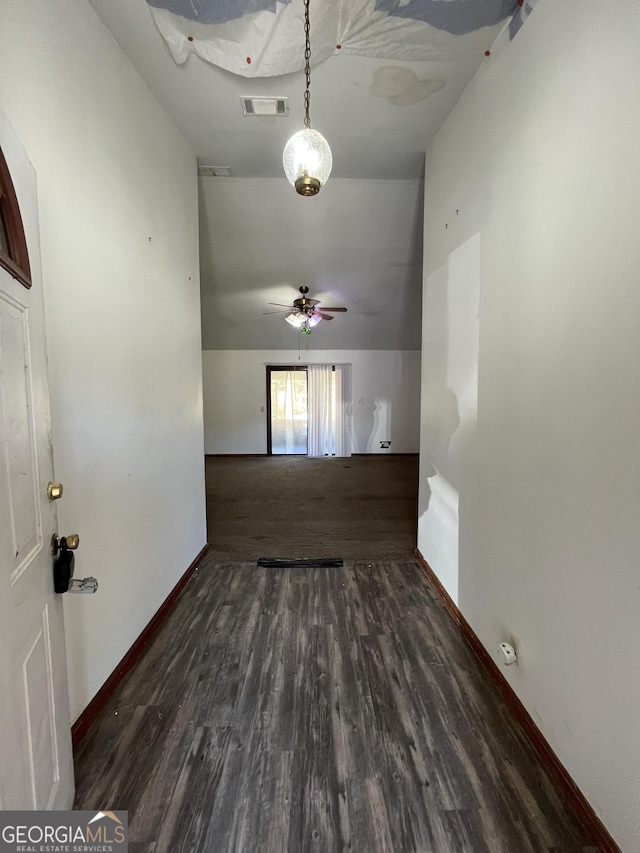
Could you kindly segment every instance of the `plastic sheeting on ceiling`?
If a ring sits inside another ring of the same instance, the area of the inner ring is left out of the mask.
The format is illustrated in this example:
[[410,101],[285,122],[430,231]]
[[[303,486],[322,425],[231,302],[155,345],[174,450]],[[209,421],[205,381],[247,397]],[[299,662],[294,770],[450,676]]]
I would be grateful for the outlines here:
[[[494,28],[510,17],[512,35],[530,11],[535,0],[529,0],[521,5],[517,0],[321,0],[310,5],[312,43],[314,64],[336,53],[347,53],[376,58],[410,61],[453,60],[467,55],[470,49],[477,50],[477,42],[470,43],[465,36],[487,27]],[[192,51],[204,59],[233,73],[248,77],[269,77],[300,71],[304,65],[303,1],[297,0],[147,0],[156,23],[177,63],[184,63]]]

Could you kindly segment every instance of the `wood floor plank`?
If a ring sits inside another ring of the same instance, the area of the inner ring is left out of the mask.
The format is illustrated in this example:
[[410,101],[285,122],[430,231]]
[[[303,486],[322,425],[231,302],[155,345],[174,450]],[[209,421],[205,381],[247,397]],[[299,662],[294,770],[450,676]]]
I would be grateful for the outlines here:
[[261,569],[252,564],[216,564],[205,561],[185,589],[174,611],[100,716],[76,755],[77,809],[128,808],[132,849],[148,853],[406,853],[584,853],[591,849],[580,825],[553,788],[519,729],[513,725],[499,697],[469,651],[419,566],[412,562],[347,563],[341,568]]
[[444,811],[441,818],[446,832],[450,853],[467,853],[472,850],[476,853],[496,853],[495,849],[490,846],[483,833],[483,828],[476,812],[469,810]]
[[[179,776],[165,816],[161,823],[156,848],[157,853],[184,853],[201,848],[201,842],[208,829],[208,813],[209,805],[215,798],[222,774],[222,769],[231,733],[230,729],[213,729],[201,726],[196,732]],[[134,832],[138,831],[136,822]]]
[[139,843],[154,843],[158,836],[158,828],[167,820],[167,804],[173,804],[176,797],[175,793],[185,762],[185,755],[188,755],[196,734],[196,728],[194,720],[193,705],[186,701],[173,722],[170,731],[170,736],[161,739],[162,749],[159,759],[154,766],[146,768],[149,776],[142,788],[135,810],[135,821],[131,800],[129,804],[132,829],[129,840]]
[[224,763],[220,783],[216,797],[209,805],[207,811],[208,823],[203,841],[193,853],[214,853],[236,853],[236,849],[230,843],[236,812],[244,814],[238,795],[244,782],[242,778],[244,767],[248,766],[244,737],[231,728],[229,745],[223,758]]
[[330,634],[325,625],[311,625],[299,631],[299,643],[296,651],[297,657],[295,701],[296,725],[293,755],[293,795],[289,842],[289,849],[311,850],[342,850],[344,846],[338,801],[338,780],[333,756],[334,748],[330,709],[331,695],[329,674]]
[[247,803],[244,814],[241,809],[236,809],[236,820],[237,836],[231,835],[228,850],[242,850],[248,853],[260,853],[265,850],[286,850],[288,845],[291,809],[292,789],[292,753],[284,751],[273,752],[265,751],[260,754],[261,767],[255,777],[256,786],[255,793],[256,804]]
[[363,659],[362,638],[357,625],[357,607],[348,594],[341,592],[335,598],[334,622],[332,629],[334,648],[332,659],[332,675],[339,697],[341,712],[342,741],[345,751],[350,775],[360,778],[372,777],[375,772],[375,758],[377,751],[372,741],[375,737],[375,727],[373,705],[365,669],[362,664]]

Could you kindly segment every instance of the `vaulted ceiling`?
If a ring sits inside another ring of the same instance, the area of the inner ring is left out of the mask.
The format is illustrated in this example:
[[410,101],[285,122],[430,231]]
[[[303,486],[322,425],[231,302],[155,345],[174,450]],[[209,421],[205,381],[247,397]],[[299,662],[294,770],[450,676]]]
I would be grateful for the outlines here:
[[[300,334],[278,315],[264,315],[271,302],[290,304],[302,284],[326,305],[345,305],[349,311],[313,329],[310,345],[319,349],[414,349],[420,346],[422,232],[422,182],[425,150],[492,45],[501,26],[488,26],[455,38],[457,50],[446,58],[410,62],[338,53],[312,67],[311,123],[329,140],[333,155],[333,175],[317,197],[301,198],[287,182],[282,170],[282,151],[288,138],[302,127],[304,74],[247,79],[224,70],[192,54],[182,66],[174,61],[145,0],[91,0],[92,5],[194,149],[201,166],[230,167],[233,177],[200,177],[203,343],[204,349],[293,349]],[[291,112],[283,117],[244,117],[240,96],[287,96]],[[461,5],[461,0],[429,0],[437,6]],[[463,0],[467,8],[488,0]]]

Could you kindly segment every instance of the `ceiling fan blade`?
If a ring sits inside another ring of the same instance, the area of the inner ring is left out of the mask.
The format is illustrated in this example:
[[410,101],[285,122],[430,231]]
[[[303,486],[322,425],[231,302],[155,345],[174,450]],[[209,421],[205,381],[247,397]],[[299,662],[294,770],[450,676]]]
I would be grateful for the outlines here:
[[286,308],[290,308],[292,311],[293,309],[294,308],[290,305],[285,305],[281,303],[267,303],[268,305],[272,305],[281,307]]
[[313,312],[316,316],[320,316],[323,320],[330,320],[334,319],[331,315],[325,314],[321,311],[317,309]]
[[290,308],[288,309],[281,310],[270,312],[272,311],[266,312],[262,312],[264,316],[265,315],[274,314],[291,313],[295,312],[296,309]]
[[348,308],[344,307],[324,307],[323,305],[322,310],[323,311],[342,312],[346,312]]

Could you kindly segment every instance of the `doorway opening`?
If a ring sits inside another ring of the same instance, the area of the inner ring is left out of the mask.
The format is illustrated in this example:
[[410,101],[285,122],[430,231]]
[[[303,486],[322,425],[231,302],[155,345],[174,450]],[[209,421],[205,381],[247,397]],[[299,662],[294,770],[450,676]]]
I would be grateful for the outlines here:
[[267,366],[267,451],[269,455],[307,455],[308,419],[307,366],[283,366],[273,367]]

